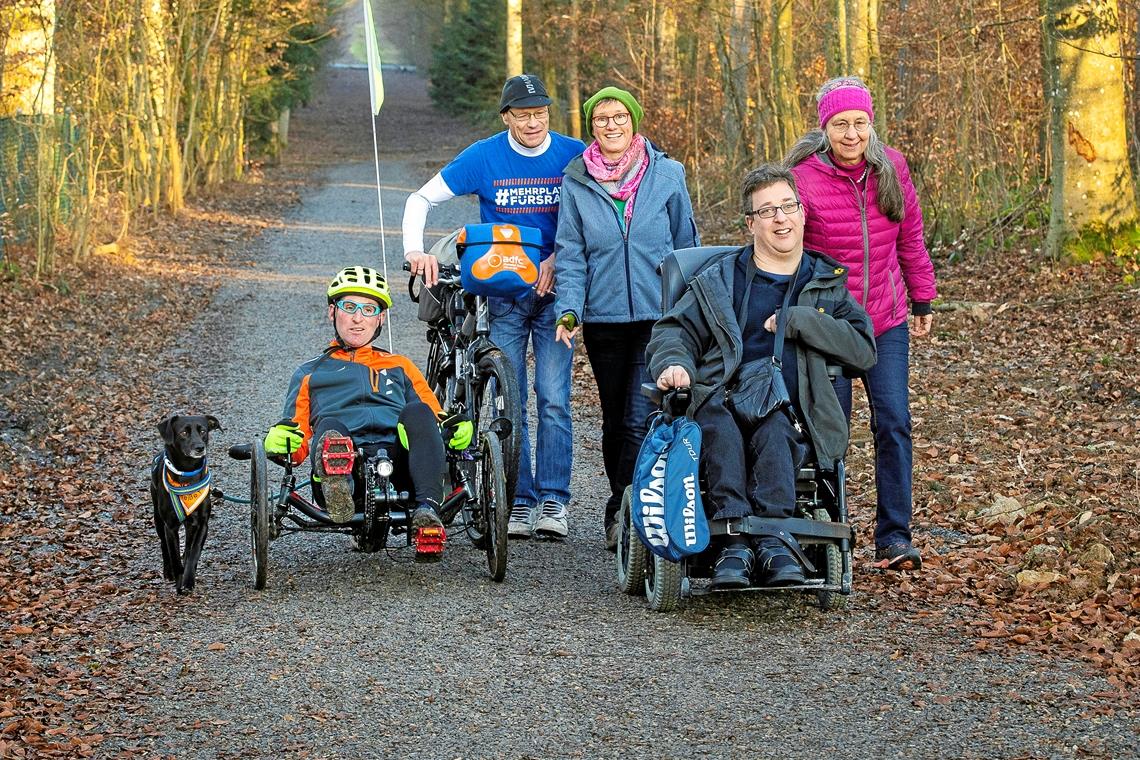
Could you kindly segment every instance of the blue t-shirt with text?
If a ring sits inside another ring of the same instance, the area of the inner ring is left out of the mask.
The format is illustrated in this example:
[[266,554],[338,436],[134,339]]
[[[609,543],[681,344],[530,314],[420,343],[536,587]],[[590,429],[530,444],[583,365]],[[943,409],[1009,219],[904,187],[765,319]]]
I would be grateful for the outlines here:
[[564,167],[571,159],[583,152],[585,145],[579,140],[550,132],[551,141],[546,151],[537,156],[524,156],[513,150],[508,141],[508,132],[504,131],[472,144],[441,170],[442,177],[455,196],[474,194],[479,197],[481,221],[485,223],[506,223],[537,228],[542,234],[542,259],[547,258],[553,250]]

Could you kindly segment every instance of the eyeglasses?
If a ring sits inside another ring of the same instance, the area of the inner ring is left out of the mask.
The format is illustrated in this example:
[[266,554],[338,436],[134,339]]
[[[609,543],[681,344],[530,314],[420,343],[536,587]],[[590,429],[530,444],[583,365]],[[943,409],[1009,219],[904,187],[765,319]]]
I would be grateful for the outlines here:
[[754,216],[763,219],[767,219],[774,218],[778,210],[783,212],[786,216],[790,216],[800,210],[802,204],[796,200],[775,206],[767,206],[757,209],[751,211],[745,212],[745,216]]
[[625,126],[630,120],[630,113],[620,113],[610,116],[594,116],[591,121],[594,127],[599,128],[604,128],[612,121],[615,126]]
[[860,119],[853,122],[844,121],[836,121],[829,124],[828,129],[833,133],[839,135],[846,134],[851,127],[854,127],[857,133],[862,134],[866,133],[871,128],[871,124],[868,120]]
[[351,315],[358,312],[364,317],[369,318],[378,317],[384,309],[380,305],[372,303],[358,303],[347,299],[343,299],[336,302],[336,307],[345,313]]
[[540,123],[545,122],[549,119],[549,109],[544,107],[540,110],[518,113],[509,109],[508,114],[514,123],[521,125],[529,123],[532,119]]

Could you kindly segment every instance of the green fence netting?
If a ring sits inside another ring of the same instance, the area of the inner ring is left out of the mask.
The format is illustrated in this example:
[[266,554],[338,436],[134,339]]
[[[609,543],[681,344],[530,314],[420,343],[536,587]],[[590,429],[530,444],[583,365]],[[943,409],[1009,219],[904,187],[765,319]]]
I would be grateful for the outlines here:
[[0,118],[0,257],[7,263],[9,245],[27,243],[36,239],[41,225],[66,223],[70,219],[71,199],[80,188],[75,148],[78,143],[78,131],[71,115],[66,113],[60,115],[38,116],[20,116]]

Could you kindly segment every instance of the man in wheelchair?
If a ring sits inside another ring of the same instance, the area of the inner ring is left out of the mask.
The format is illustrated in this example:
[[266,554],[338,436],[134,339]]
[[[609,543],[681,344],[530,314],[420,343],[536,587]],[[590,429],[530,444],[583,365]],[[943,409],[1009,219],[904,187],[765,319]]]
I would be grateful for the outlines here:
[[[793,174],[769,163],[750,171],[743,180],[741,200],[752,243],[712,260],[689,283],[679,301],[655,324],[647,351],[648,368],[662,390],[692,386],[689,414],[702,428],[702,475],[707,484],[705,503],[713,521],[729,521],[752,515],[787,519],[794,513],[796,471],[812,452],[821,470],[833,472],[848,448],[848,425],[827,372],[829,364],[863,372],[877,361],[871,319],[846,290],[847,271],[825,255],[802,248],[806,209],[798,198]],[[805,583],[800,547],[786,530],[755,538],[730,531],[724,537],[711,582],[714,588],[749,587],[758,551],[758,582],[769,587]]]
[[[438,559],[444,534],[439,514],[445,458],[443,438],[438,417],[442,410],[419,369],[404,356],[383,351],[370,345],[379,335],[392,302],[387,282],[373,269],[357,265],[339,271],[327,288],[328,318],[334,329],[334,340],[319,356],[307,361],[294,372],[288,388],[282,421],[270,428],[264,443],[266,454],[290,457],[294,466],[311,459],[313,497],[335,523],[346,523],[363,507],[363,462],[383,448],[395,467],[390,480],[396,488],[414,493],[416,504],[411,523],[417,537],[425,530],[433,534],[432,551],[425,551],[417,540],[417,559]],[[448,445],[458,450],[468,447],[474,429],[469,419],[447,419]]]

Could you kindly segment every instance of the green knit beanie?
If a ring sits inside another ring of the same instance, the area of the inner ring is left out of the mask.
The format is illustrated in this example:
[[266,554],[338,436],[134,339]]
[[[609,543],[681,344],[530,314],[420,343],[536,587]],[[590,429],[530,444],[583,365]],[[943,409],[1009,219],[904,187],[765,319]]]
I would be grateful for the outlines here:
[[643,109],[631,93],[613,86],[607,86],[597,92],[584,103],[583,108],[586,119],[586,125],[592,135],[592,119],[593,111],[599,102],[608,99],[616,100],[626,106],[631,116],[633,131],[636,132],[644,114]]

